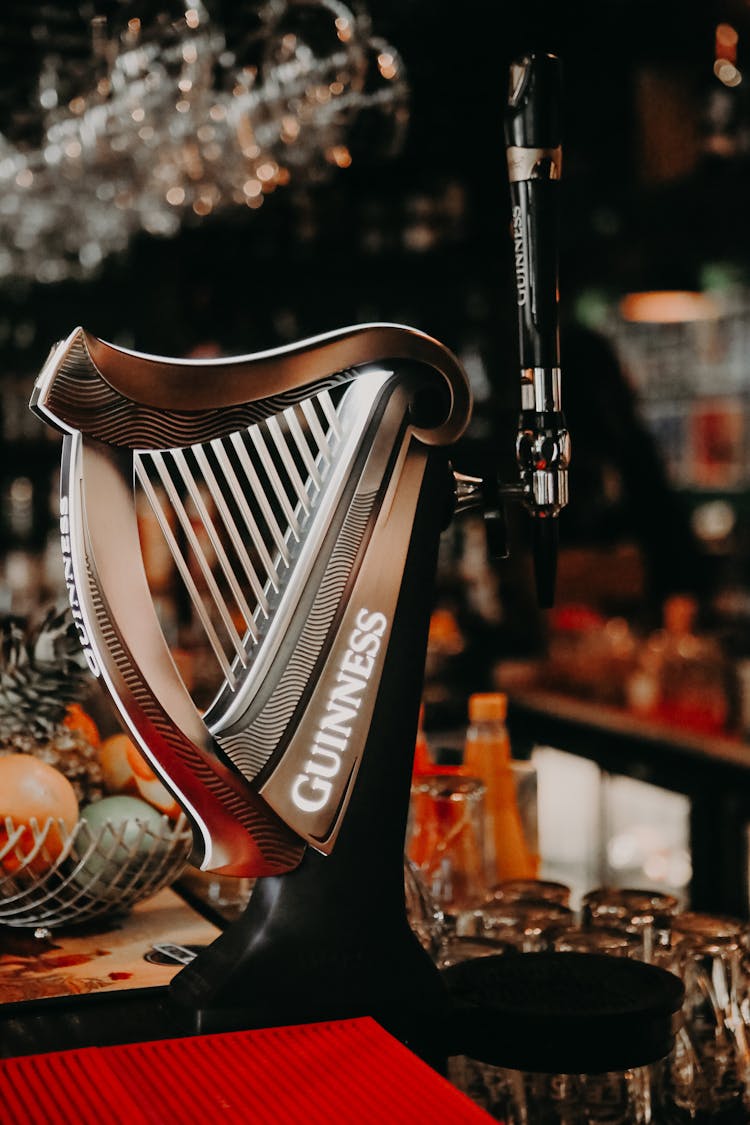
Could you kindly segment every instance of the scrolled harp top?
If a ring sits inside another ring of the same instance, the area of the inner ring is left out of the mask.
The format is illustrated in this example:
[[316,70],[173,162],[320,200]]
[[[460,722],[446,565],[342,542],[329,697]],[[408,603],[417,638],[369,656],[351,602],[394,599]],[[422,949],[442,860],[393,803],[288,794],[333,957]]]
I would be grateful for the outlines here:
[[468,380],[456,357],[437,340],[413,328],[387,323],[370,323],[315,336],[287,346],[243,356],[209,359],[176,359],[142,354],[110,344],[79,328],[53,350],[37,380],[30,407],[47,421],[64,430],[76,430],[109,444],[134,449],[151,449],[183,446],[218,438],[253,424],[327,388],[366,375],[366,365],[405,361],[428,366],[442,379],[450,397],[446,417],[434,427],[415,428],[415,434],[428,445],[453,443],[463,432],[470,418],[471,396]]

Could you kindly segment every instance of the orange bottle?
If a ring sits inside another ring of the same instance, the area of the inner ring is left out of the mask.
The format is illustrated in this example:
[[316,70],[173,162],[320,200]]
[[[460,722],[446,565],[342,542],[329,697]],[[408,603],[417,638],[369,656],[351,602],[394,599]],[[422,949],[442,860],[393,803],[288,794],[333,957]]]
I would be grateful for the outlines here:
[[470,696],[468,708],[469,725],[467,730],[464,754],[464,772],[482,781],[486,789],[485,820],[489,884],[510,879],[537,878],[539,859],[527,841],[517,800],[509,737],[505,723],[507,712],[507,696],[502,692],[474,694]]

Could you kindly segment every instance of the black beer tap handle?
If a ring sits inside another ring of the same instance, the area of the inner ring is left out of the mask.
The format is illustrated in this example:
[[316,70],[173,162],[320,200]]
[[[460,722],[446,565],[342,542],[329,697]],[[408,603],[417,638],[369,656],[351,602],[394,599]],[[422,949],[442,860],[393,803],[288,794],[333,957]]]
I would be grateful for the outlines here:
[[570,445],[561,403],[561,381],[558,308],[559,182],[561,174],[561,139],[562,84],[560,59],[551,54],[528,54],[512,62],[505,118],[505,138],[511,200],[511,219],[518,318],[521,401],[517,454],[524,501],[534,520],[534,559],[539,603],[547,608],[553,603],[557,552],[557,517],[567,501],[567,473]]

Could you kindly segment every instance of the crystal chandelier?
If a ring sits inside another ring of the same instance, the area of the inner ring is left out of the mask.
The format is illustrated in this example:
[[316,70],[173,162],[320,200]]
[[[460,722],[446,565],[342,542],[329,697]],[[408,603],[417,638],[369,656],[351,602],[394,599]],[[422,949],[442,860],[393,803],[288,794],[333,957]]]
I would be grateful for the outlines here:
[[72,94],[63,58],[51,51],[43,58],[38,81],[38,127],[32,140],[0,134],[0,282],[17,279],[51,282],[92,276],[109,255],[124,250],[136,231],[170,237],[186,222],[230,208],[260,208],[269,193],[291,181],[316,182],[352,162],[349,138],[354,123],[364,115],[377,116],[379,143],[397,151],[408,120],[409,91],[402,61],[394,47],[372,33],[366,14],[355,14],[338,0],[271,0],[255,10],[239,50],[229,44],[219,20],[198,0],[173,0],[171,8],[127,1],[117,3],[114,17],[96,14],[89,19],[89,53]]

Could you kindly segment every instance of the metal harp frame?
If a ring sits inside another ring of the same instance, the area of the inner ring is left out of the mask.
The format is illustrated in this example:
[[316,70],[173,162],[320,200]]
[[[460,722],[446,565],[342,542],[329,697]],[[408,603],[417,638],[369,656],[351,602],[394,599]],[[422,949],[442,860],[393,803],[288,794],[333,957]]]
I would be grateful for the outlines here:
[[[156,772],[189,815],[195,836],[193,861],[205,869],[240,875],[280,874],[297,866],[307,843],[325,854],[333,849],[356,778],[381,677],[430,447],[449,445],[461,435],[471,413],[468,382],[454,355],[431,337],[399,325],[369,323],[263,353],[217,360],[170,360],[115,347],[78,328],[52,351],[33,392],[32,409],[65,433],[61,493],[61,532],[66,582],[81,641],[93,672],[103,678],[125,723]],[[148,487],[147,463],[186,450],[216,447],[343,383],[348,385],[332,425],[340,427],[339,446],[326,480],[314,499],[298,493],[308,519],[305,533],[288,545],[292,563],[286,583],[266,583],[264,612],[247,621],[242,642],[224,668],[224,683],[206,714],[200,713],[178,672],[158,618],[143,563],[134,498],[135,480]]]

